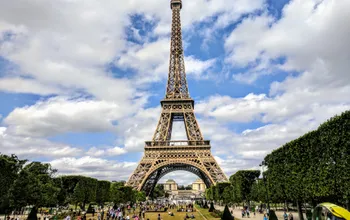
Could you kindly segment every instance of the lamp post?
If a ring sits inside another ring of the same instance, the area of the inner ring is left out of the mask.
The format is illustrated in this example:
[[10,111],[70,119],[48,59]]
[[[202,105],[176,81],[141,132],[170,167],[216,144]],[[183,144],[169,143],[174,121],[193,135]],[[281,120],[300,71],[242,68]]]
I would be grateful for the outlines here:
[[270,213],[270,206],[269,195],[269,191],[267,186],[265,177],[264,176],[264,166],[266,165],[265,161],[262,161],[262,163],[258,165],[262,168],[262,174],[264,185],[266,189],[266,193],[267,207]]

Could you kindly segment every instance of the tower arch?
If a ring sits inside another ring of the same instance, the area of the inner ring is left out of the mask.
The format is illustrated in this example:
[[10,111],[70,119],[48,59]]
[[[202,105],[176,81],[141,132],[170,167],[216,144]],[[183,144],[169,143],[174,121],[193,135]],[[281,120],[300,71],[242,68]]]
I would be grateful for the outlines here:
[[140,185],[140,190],[145,191],[146,195],[150,195],[152,192],[157,182],[164,176],[172,172],[177,171],[185,171],[193,173],[201,179],[202,179],[208,189],[214,183],[212,179],[208,173],[199,165],[185,161],[182,162],[167,162],[160,165],[151,170],[148,175],[144,178],[144,180]]

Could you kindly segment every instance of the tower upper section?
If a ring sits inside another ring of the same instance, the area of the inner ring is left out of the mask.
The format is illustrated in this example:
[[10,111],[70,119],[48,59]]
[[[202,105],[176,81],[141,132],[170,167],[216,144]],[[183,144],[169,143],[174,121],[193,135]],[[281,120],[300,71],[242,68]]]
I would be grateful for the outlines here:
[[167,87],[165,100],[174,100],[190,99],[186,77],[185,69],[183,48],[182,41],[182,33],[181,26],[180,13],[182,6],[182,0],[171,0],[170,4],[172,11],[172,20],[171,37],[170,54],[169,69]]
[[182,7],[182,1],[180,0],[171,0],[171,1],[170,5],[172,10],[173,6],[180,5],[180,10]]

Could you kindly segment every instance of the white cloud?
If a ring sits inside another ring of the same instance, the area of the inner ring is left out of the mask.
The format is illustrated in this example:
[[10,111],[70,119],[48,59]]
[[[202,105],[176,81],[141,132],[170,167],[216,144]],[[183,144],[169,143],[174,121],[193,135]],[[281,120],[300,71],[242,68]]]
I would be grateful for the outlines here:
[[[135,27],[131,27],[130,15],[137,14],[143,14],[144,18],[156,24],[155,32],[156,36],[162,36],[170,32],[171,12],[168,1],[148,1],[146,6],[142,0],[121,3],[109,0],[102,3],[97,1],[83,2],[75,2],[59,0],[54,2],[46,2],[42,1],[28,2],[22,1],[1,2],[0,16],[1,32],[0,55],[11,62],[18,66],[18,70],[11,73],[9,77],[17,77],[19,87],[13,88],[7,86],[0,89],[13,92],[28,92],[42,94],[61,94],[65,92],[84,92],[101,99],[127,101],[135,96],[133,85],[129,80],[112,77],[104,68],[106,64],[111,63],[115,57],[126,56],[122,51],[127,51],[128,59],[140,59],[134,67],[131,63],[129,66],[137,68],[139,72],[144,71],[144,66],[151,65],[153,71],[146,69],[150,75],[149,79],[158,79],[160,73],[166,74],[168,58],[169,43],[166,39],[166,46],[162,47],[165,42],[162,37],[158,43],[146,43],[148,38],[144,39],[145,44],[136,49],[127,43],[125,27],[130,27],[135,35]],[[225,26],[231,21],[237,19],[240,15],[254,11],[263,5],[263,0],[253,0],[248,4],[241,0],[228,2],[224,0],[209,2],[202,0],[184,2],[182,23],[185,29],[191,27],[193,23],[205,20],[219,14],[225,17],[224,22],[219,20],[220,26]],[[193,69],[196,74],[200,72],[198,68],[205,66],[209,61],[192,60],[199,65]],[[41,88],[28,91],[28,83]],[[166,49],[166,55],[162,54],[162,49]],[[27,77],[32,78],[30,82],[26,80]],[[137,40],[141,40],[139,34]],[[144,80],[145,83],[151,80]]]
[[125,118],[119,121],[117,127],[118,133],[119,131],[120,137],[118,143],[124,144],[125,150],[130,151],[136,151],[143,152],[144,142],[148,140],[152,140],[153,135],[160,116],[160,107],[153,108],[141,109],[135,114],[131,117]]
[[105,150],[100,148],[94,147],[90,148],[86,153],[86,155],[91,156],[99,157],[104,155],[105,154]]
[[195,180],[199,178],[198,176],[190,172],[186,171],[175,171],[170,173],[169,173],[162,177],[159,181],[159,183],[164,183],[169,179],[173,179],[178,185],[182,185],[186,186],[192,184]]
[[0,78],[0,90],[9,92],[22,93],[29,93],[43,95],[60,94],[64,94],[65,92],[60,89],[46,85],[34,80],[18,78],[10,77],[12,78]]
[[[161,38],[156,41],[148,43],[142,45],[134,44],[130,44],[129,48],[124,53],[117,57],[115,64],[120,68],[126,70],[129,68],[133,69],[137,71],[139,77],[135,78],[137,84],[148,83],[163,80],[167,77],[169,69],[169,57],[170,40],[167,38]],[[203,79],[201,76],[209,69],[215,64],[215,59],[202,60],[198,59],[193,56],[186,56],[185,59],[185,63],[186,71],[187,75],[193,75],[197,79]]]
[[215,157],[215,158],[217,162],[220,166],[228,178],[233,174],[239,170],[248,169],[256,169],[256,167],[257,166],[251,165],[255,163],[246,159],[242,159],[233,157],[227,157],[226,159],[216,156]]
[[[286,63],[278,67],[284,70],[290,71],[294,70],[299,71],[303,71],[313,69],[318,65],[322,65],[322,74],[313,73],[314,85],[345,85],[349,83],[350,78],[347,72],[350,66],[349,62],[350,56],[348,51],[350,50],[348,37],[349,24],[341,21],[350,19],[348,11],[350,7],[349,1],[339,1],[325,0],[323,1],[309,0],[302,1],[298,0],[294,0],[284,7],[282,18],[276,22],[271,16],[264,14],[260,16],[251,16],[244,20],[227,38],[225,42],[225,47],[228,54],[227,61],[234,65],[243,66],[253,63],[262,58],[266,61],[266,59],[275,59],[281,57],[286,57]],[[272,74],[268,71],[263,74]],[[257,78],[254,74],[252,77]]]
[[[102,66],[112,61],[116,52],[121,50],[125,42],[123,28],[128,24],[127,5],[120,5],[113,1],[101,3],[97,2],[84,3],[61,1],[50,2],[36,1],[36,3],[20,1],[18,2],[7,2],[1,4],[0,19],[10,29],[2,30],[9,34],[0,45],[0,55],[18,66],[18,70],[8,74],[19,76],[30,77],[42,86],[57,88],[58,87],[73,92],[85,92],[99,98],[117,101],[126,101],[132,99],[135,93],[130,82],[125,79],[117,79],[107,75]],[[18,88],[10,90],[13,92],[27,90]],[[28,84],[23,77],[24,86]],[[35,90],[31,92],[37,91],[41,95],[42,91]]]
[[86,153],[86,155],[91,156],[99,157],[103,156],[107,157],[112,156],[116,156],[121,155],[127,153],[125,149],[115,146],[117,147],[93,147],[89,149]]
[[127,180],[137,165],[137,163],[131,162],[120,162],[89,156],[86,156],[77,158],[73,157],[64,157],[50,161],[52,167],[59,170],[58,175],[83,175],[105,180]]
[[108,155],[113,156],[124,154],[127,152],[122,148],[118,147],[113,147],[115,148],[111,148],[106,150],[108,154]]
[[72,147],[66,144],[56,143],[44,139],[29,137],[17,136],[7,132],[7,128],[3,127],[0,127],[0,153],[11,155],[12,154],[16,154],[16,155],[26,159],[40,158],[44,157],[49,158],[57,158],[67,156],[75,156],[81,153],[82,151],[81,149]]
[[334,105],[315,105],[312,109],[301,112],[293,116],[289,116],[282,121],[278,121],[255,128],[247,129],[242,132],[238,132],[228,128],[231,125],[235,126],[235,124],[229,124],[226,122],[220,122],[216,120],[206,118],[202,118],[199,122],[206,140],[210,139],[213,152],[224,160],[234,161],[236,160],[245,162],[241,164],[224,167],[226,174],[230,174],[239,168],[240,169],[246,169],[257,166],[267,154],[273,150],[294,139],[299,137],[307,132],[317,128],[320,124],[324,122],[329,118],[346,110],[350,109],[350,104],[345,105],[341,104]]
[[197,79],[204,79],[205,77],[205,71],[206,71],[211,68],[215,64],[216,60],[215,59],[211,59],[204,61],[199,60],[193,57],[194,56],[188,56],[190,57],[186,57],[185,60],[186,71],[188,75],[192,75]]
[[4,123],[8,126],[8,130],[18,135],[24,135],[32,137],[51,136],[68,132],[93,132],[114,131],[116,126],[112,125],[114,121],[122,118],[132,113],[133,106],[120,105],[119,103],[104,101],[91,100],[82,98],[75,99],[71,99],[64,97],[56,97],[43,101],[39,101],[34,105],[21,108],[17,108],[13,111],[4,119]]

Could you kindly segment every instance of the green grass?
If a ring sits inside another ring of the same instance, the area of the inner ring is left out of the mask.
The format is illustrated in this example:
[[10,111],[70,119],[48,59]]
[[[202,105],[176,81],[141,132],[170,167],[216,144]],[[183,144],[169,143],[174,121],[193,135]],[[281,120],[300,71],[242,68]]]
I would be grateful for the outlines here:
[[197,212],[199,212],[208,220],[217,220],[221,218],[216,218],[212,216],[210,212],[209,213],[208,209],[205,209],[201,208],[197,205],[195,205],[195,207],[197,210]]
[[[195,220],[217,220],[220,218],[213,218],[206,209],[200,209],[196,207],[197,211],[196,212],[192,212],[188,213],[187,211],[188,216],[189,216],[193,213],[194,217],[195,215]],[[167,211],[170,211],[174,213],[174,216],[171,216],[167,213],[169,212],[159,212],[160,215],[161,213],[161,219],[164,220],[183,220],[186,215],[186,212],[176,212],[175,208],[174,210],[171,209]],[[158,212],[146,212],[146,219],[155,220],[156,220],[158,216]],[[203,216],[201,215],[205,216],[206,218],[201,217]],[[202,215],[201,214],[199,213],[202,213]]]

